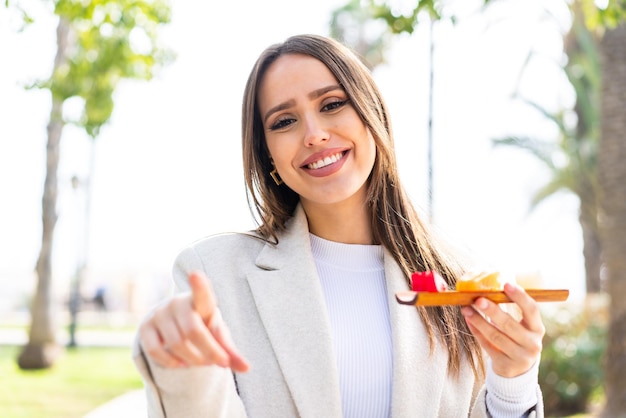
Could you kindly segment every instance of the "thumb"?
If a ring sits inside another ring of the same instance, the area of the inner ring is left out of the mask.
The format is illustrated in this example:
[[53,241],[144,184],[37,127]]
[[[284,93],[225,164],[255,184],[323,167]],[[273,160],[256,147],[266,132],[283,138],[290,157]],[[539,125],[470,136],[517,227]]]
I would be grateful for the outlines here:
[[209,282],[208,279],[204,273],[197,271],[189,273],[189,282],[192,294],[192,309],[199,314],[206,325],[211,321],[216,305],[216,300]]

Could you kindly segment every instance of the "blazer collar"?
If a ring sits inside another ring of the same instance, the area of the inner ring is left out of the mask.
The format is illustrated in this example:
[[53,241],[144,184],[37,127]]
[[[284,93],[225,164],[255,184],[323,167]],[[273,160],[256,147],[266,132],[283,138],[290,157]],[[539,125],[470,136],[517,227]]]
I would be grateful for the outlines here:
[[431,353],[429,340],[425,326],[416,308],[399,304],[394,296],[397,292],[409,290],[408,280],[390,252],[384,250],[384,264],[392,333],[394,361],[391,416],[395,418],[424,417],[435,417],[440,415],[438,408],[441,395],[440,391],[446,387],[447,367],[447,353],[438,343]]
[[280,235],[278,245],[266,244],[255,262],[262,270],[248,275],[248,280],[260,317],[263,322],[300,417],[340,417],[342,413],[336,358],[333,347],[329,320],[321,287],[311,252],[307,219],[303,209],[299,204],[293,216],[288,223],[286,231]]

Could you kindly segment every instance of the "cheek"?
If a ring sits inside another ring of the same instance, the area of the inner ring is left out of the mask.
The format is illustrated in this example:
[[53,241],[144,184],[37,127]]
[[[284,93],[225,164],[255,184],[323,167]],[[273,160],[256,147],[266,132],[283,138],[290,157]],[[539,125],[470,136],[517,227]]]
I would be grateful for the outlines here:
[[369,131],[367,132],[366,149],[367,154],[366,156],[367,160],[367,164],[371,167],[373,167],[375,160],[377,152],[377,149],[375,141],[373,137]]
[[275,166],[279,171],[283,171],[291,165],[291,158],[293,154],[290,148],[288,141],[267,141],[266,143],[271,158]]

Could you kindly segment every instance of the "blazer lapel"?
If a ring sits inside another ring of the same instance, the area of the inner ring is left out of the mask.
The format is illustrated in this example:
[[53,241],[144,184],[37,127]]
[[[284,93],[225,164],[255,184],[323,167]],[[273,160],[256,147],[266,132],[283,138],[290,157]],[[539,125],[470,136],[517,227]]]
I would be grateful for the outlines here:
[[390,318],[392,330],[394,365],[392,396],[392,417],[396,418],[405,417],[433,417],[438,416],[438,400],[440,396],[439,391],[443,388],[446,374],[447,356],[438,343],[433,353],[430,352],[429,341],[425,327],[416,308],[399,304],[394,296],[396,292],[409,290],[407,279],[389,252],[385,250],[384,256],[385,274],[389,299]]
[[340,417],[342,413],[336,359],[333,349],[329,320],[315,264],[311,254],[308,226],[304,210],[299,205],[285,233],[280,236],[278,245],[267,244],[258,257],[256,263],[264,271],[257,271],[248,275],[248,281],[261,319],[264,325],[295,404],[301,417]]

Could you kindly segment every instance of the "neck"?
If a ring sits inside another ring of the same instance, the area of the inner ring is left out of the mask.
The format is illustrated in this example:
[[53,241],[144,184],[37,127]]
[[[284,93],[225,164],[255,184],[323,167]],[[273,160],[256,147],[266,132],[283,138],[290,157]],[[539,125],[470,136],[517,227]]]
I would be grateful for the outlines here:
[[307,217],[310,232],[315,235],[327,240],[337,242],[351,244],[363,244],[368,245],[374,243],[371,222],[371,211],[365,202],[361,201],[355,202],[343,202],[335,204],[326,204],[322,205],[310,202],[301,202]]

